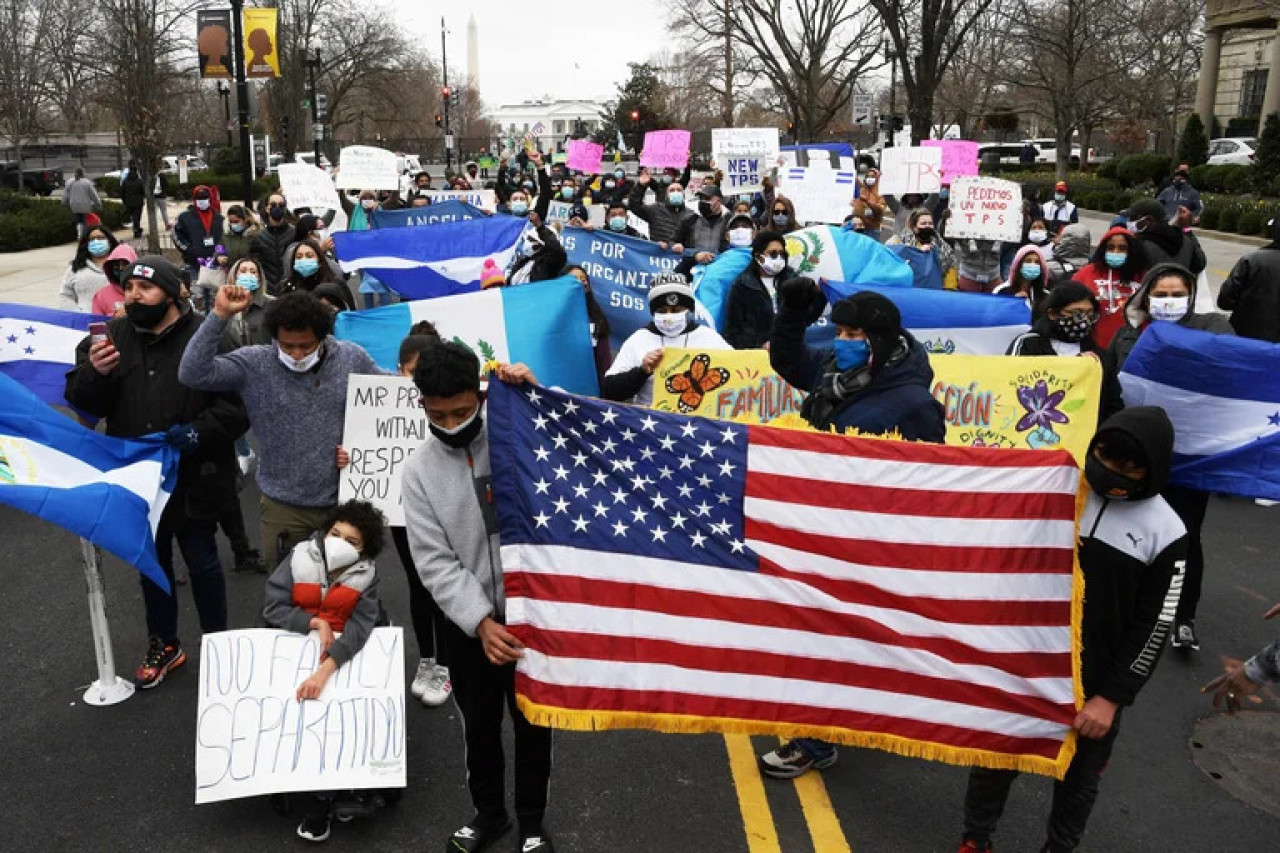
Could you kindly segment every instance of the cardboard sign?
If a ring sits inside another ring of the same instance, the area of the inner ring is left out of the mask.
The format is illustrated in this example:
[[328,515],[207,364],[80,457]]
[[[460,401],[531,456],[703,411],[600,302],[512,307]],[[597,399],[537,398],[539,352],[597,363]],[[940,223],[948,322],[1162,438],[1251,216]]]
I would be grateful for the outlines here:
[[688,164],[691,141],[691,133],[686,130],[664,130],[662,131],[650,131],[645,134],[643,146],[639,161],[641,166],[653,168],[669,168],[682,169]]
[[371,146],[347,146],[340,150],[340,169],[335,183],[338,189],[349,189],[396,190],[399,185],[399,172],[396,153]]
[[724,172],[724,184],[720,189],[728,195],[762,190],[762,179],[777,165],[779,158],[779,135],[776,128],[721,128],[712,130],[713,165]]
[[978,143],[966,140],[946,139],[944,140],[925,140],[921,143],[923,147],[938,148],[942,150],[942,183],[950,184],[958,177],[979,175],[978,152]]
[[569,140],[567,151],[567,167],[572,170],[576,169],[588,174],[600,174],[604,151],[604,146],[587,140]]
[[949,207],[951,214],[947,224],[947,240],[968,239],[985,239],[1016,243],[1022,239],[1022,202],[1021,187],[1016,182],[987,177],[963,177],[952,182]]
[[942,149],[935,147],[891,147],[882,149],[880,170],[881,174],[879,187],[882,194],[899,196],[916,193],[926,195],[938,192],[942,183]]
[[551,223],[558,222],[567,224],[571,217],[572,210],[574,205],[568,202],[556,201],[551,201],[548,206],[547,219],[547,223]]
[[352,374],[349,378],[342,444],[352,459],[340,475],[339,502],[354,499],[368,501],[382,511],[390,526],[403,526],[404,516],[401,495],[401,480],[403,465],[429,434],[428,420],[418,404],[418,392],[411,379],[398,376]]
[[488,212],[494,212],[496,203],[495,190],[430,190],[427,194],[433,203],[444,200],[457,200],[465,202]]
[[822,223],[839,224],[851,213],[850,203],[854,196],[856,181],[856,171],[837,171],[824,167],[792,167],[778,170],[779,192],[795,205],[797,223]]
[[196,804],[282,792],[405,787],[406,783],[406,734],[403,629],[396,627],[376,627],[362,650],[332,675],[318,699],[297,701],[296,688],[316,671],[320,662],[321,647],[316,634],[304,635],[276,629],[236,630],[204,634],[201,644],[195,758]]
[[805,395],[791,386],[772,370],[767,350],[745,350],[703,351],[668,347],[655,374],[652,408],[664,411],[685,413],[728,420],[738,419],[752,422],[767,423],[785,414],[799,414]]
[[301,208],[322,209],[341,209],[337,191],[331,178],[323,169],[303,163],[282,163],[277,167],[281,190],[291,211]]

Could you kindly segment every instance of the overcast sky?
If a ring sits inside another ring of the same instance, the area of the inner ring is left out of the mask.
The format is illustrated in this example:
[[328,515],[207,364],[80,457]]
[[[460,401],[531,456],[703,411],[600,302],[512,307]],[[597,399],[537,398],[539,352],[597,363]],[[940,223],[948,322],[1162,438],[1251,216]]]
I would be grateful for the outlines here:
[[444,5],[450,70],[465,74],[467,66],[467,22],[473,12],[478,23],[480,94],[489,108],[548,94],[555,98],[606,99],[614,95],[616,85],[627,79],[627,62],[639,62],[660,51],[667,38],[663,3],[638,3],[633,0],[597,0],[579,7],[521,3],[516,0],[454,0],[445,4],[427,3],[422,0],[383,0],[403,27],[419,41],[437,59],[440,53],[440,13]]

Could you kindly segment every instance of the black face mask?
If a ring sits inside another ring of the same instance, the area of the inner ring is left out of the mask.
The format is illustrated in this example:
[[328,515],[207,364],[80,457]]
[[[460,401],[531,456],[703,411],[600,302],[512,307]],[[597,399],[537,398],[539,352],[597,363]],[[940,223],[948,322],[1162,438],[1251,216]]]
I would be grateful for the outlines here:
[[1117,473],[1109,469],[1090,452],[1085,464],[1084,473],[1086,480],[1095,493],[1104,498],[1115,500],[1130,500],[1143,483]]
[[279,221],[283,219],[285,215],[285,208],[280,205],[273,205],[268,208],[268,214],[271,219]]
[[699,211],[702,216],[707,219],[714,219],[717,215],[713,210],[711,204],[708,202],[704,201],[699,203]]
[[475,416],[467,425],[457,432],[450,434],[429,421],[428,425],[433,435],[440,441],[447,446],[454,449],[464,449],[472,443],[484,427],[483,414],[478,408]]
[[930,244],[935,236],[935,229],[931,228],[921,228],[914,232],[918,243],[923,244]]
[[171,304],[167,301],[153,305],[138,302],[128,303],[125,307],[125,313],[130,322],[136,327],[148,330],[153,329],[164,320]]

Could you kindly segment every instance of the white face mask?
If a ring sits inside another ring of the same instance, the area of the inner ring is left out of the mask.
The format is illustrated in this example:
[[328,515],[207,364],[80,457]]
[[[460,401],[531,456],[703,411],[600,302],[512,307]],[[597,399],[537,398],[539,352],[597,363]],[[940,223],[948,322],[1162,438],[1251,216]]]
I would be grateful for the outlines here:
[[728,235],[730,247],[749,247],[753,238],[753,231],[748,228],[737,228],[731,230]]
[[378,205],[377,199],[371,199],[367,198],[361,200],[361,205],[366,211],[375,209]]
[[469,417],[454,427],[449,429],[432,424],[432,429],[449,436],[460,434],[470,426],[480,414],[480,406],[477,407],[474,413]]
[[774,276],[780,273],[786,266],[787,262],[785,258],[765,258],[761,264],[762,269],[767,275]]
[[871,176],[873,177],[867,177],[864,182],[866,186],[871,187],[875,185],[877,181],[877,177]]
[[197,199],[195,202],[196,207],[200,210],[208,210],[211,205],[211,201],[207,199]]
[[326,536],[324,540],[324,549],[328,570],[332,572],[339,571],[349,567],[358,561],[360,555],[353,545],[344,539],[333,536]]
[[278,357],[282,364],[291,370],[298,373],[304,373],[312,369],[319,362],[322,347],[319,347],[314,351],[301,359],[295,359],[282,350],[278,348]]
[[1180,297],[1151,297],[1149,301],[1149,312],[1152,320],[1166,322],[1176,322],[1182,319],[1188,312],[1190,301],[1190,296]]
[[1047,240],[1048,235],[1046,231],[1042,230],[1031,230],[1028,235],[1030,241],[1034,243],[1041,243]]
[[660,313],[654,315],[654,324],[664,337],[673,337],[683,333],[688,324],[688,311],[682,311],[675,313]]

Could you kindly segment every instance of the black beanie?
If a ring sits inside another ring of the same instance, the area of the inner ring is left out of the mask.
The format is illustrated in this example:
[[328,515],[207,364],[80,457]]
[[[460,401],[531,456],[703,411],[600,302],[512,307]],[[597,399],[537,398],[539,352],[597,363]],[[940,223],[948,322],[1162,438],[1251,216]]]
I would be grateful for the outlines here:
[[902,333],[901,316],[897,306],[887,298],[871,291],[862,291],[837,302],[832,306],[830,318],[833,323],[861,330],[866,336],[871,347],[873,369],[883,366],[892,354]]
[[164,257],[157,255],[144,255],[135,261],[121,278],[122,285],[130,279],[135,278],[147,279],[176,301],[181,298],[181,280],[177,268]]

